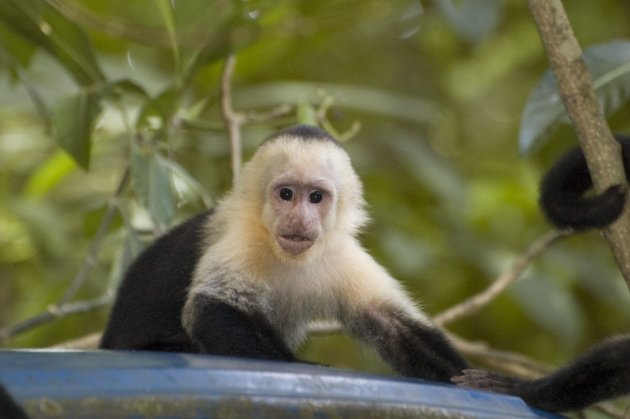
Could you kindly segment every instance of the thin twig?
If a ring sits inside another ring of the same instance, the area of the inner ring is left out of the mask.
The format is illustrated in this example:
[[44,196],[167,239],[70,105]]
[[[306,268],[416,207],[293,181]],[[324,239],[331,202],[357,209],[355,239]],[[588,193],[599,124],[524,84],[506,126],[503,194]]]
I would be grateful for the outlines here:
[[501,275],[487,288],[481,292],[454,306],[437,315],[433,319],[434,323],[439,326],[443,326],[459,318],[476,313],[493,300],[511,284],[516,281],[536,257],[560,238],[570,234],[570,231],[559,231],[555,230],[546,234],[531,244],[525,252],[515,260],[510,269]]
[[38,326],[68,315],[86,313],[107,305],[113,300],[111,294],[107,293],[95,299],[71,303],[51,305],[46,311],[16,324],[0,330],[0,342],[4,342],[21,333]]
[[290,104],[281,104],[265,112],[261,112],[249,111],[244,115],[245,119],[244,123],[257,123],[266,122],[275,119],[279,117],[285,116],[295,111],[295,106]]
[[124,172],[113,195],[109,199],[106,213],[94,238],[91,243],[84,261],[72,282],[61,298],[44,312],[13,325],[0,330],[0,342],[5,341],[25,331],[69,314],[84,313],[101,307],[111,302],[111,295],[107,294],[93,300],[72,303],[68,302],[76,296],[77,292],[89,278],[91,272],[98,258],[102,243],[112,223],[118,209],[118,202],[129,180],[130,171],[128,166]]
[[101,223],[95,236],[90,245],[88,252],[80,269],[71,284],[57,304],[57,305],[62,306],[72,299],[87,280],[91,271],[96,263],[98,254],[104,239],[118,210],[118,205],[120,197],[128,183],[130,174],[129,166],[128,165],[121,178],[113,195],[109,198],[107,206],[107,211]]
[[231,86],[233,76],[236,63],[236,55],[232,53],[226,58],[221,78],[221,105],[222,115],[228,130],[231,152],[231,156],[233,180],[237,179],[240,171],[240,167],[242,159],[241,127],[245,120],[244,116],[233,109],[232,101]]
[[467,357],[475,360],[483,364],[500,370],[506,373],[509,373],[524,377],[535,378],[547,374],[553,370],[552,366],[537,361],[519,353],[495,349],[485,343],[469,341],[459,336],[447,332],[449,340],[453,343],[457,350]]

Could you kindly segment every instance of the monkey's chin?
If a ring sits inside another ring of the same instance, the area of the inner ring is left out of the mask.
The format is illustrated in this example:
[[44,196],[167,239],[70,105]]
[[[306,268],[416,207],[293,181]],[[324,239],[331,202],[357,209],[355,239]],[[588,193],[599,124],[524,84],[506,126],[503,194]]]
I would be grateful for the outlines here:
[[300,255],[312,247],[315,241],[311,239],[301,236],[297,235],[286,235],[282,236],[278,236],[277,241],[281,248],[286,252],[294,256]]

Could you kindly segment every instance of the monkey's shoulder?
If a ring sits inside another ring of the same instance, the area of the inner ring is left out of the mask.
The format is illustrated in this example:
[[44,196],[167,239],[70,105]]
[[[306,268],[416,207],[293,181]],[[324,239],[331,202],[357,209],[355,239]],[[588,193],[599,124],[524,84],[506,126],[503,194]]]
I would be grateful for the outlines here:
[[141,281],[158,287],[163,285],[161,279],[171,282],[168,278],[175,279],[180,283],[188,284],[197,263],[203,250],[206,233],[206,227],[213,214],[213,210],[209,210],[192,217],[173,228],[144,249],[130,267],[121,286],[125,287],[125,283]]

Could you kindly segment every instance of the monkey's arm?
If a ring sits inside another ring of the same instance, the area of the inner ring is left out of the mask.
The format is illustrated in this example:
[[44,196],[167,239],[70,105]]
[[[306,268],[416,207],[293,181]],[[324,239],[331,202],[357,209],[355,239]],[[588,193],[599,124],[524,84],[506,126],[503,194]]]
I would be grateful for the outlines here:
[[202,353],[260,359],[297,362],[298,361],[282,339],[280,335],[272,326],[264,315],[254,309],[246,311],[226,302],[203,293],[197,293],[187,302],[183,318],[184,324],[190,336],[199,346]]
[[353,262],[345,265],[337,262],[339,266],[344,266],[342,286],[335,293],[340,298],[339,305],[342,309],[340,320],[351,335],[374,348],[385,362],[403,376],[421,378],[435,381],[450,382],[450,378],[461,374],[462,370],[468,368],[468,364],[454,349],[444,334],[430,322],[404,291],[398,282],[393,278],[368,254],[359,247],[352,247],[336,254],[341,260]]
[[394,308],[380,307],[373,307],[359,313],[349,322],[348,327],[351,334],[375,348],[379,354],[394,370],[407,377],[414,377],[443,382],[450,382],[451,377],[461,374],[462,370],[468,368],[468,364],[452,347],[450,343],[441,331],[435,327],[414,318]]
[[557,412],[583,409],[593,403],[630,393],[630,335],[607,341],[580,357],[568,366],[540,379],[531,380],[504,376],[480,370],[466,370],[463,376],[456,377],[451,380],[461,386],[520,396],[528,404],[545,410]]
[[[546,174],[541,182],[540,199],[540,206],[550,222],[560,228],[573,228],[578,230],[592,228],[602,228],[613,222],[621,214],[625,200],[625,190],[619,185],[612,186],[599,195],[588,197],[583,196],[593,186],[586,160],[580,148],[573,148],[563,155]],[[623,161],[626,173],[630,173],[630,136],[617,135],[616,138],[622,146]]]

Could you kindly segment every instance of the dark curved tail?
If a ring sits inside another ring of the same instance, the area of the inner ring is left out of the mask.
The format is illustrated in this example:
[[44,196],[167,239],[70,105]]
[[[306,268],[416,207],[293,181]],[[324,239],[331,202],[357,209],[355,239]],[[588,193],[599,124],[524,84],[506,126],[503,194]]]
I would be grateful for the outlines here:
[[[541,185],[539,203],[548,220],[560,229],[570,228],[581,230],[592,228],[603,228],[616,220],[622,212],[625,202],[626,188],[621,185],[615,185],[598,195],[588,197],[584,195],[593,185],[585,158],[580,148],[575,148],[570,150],[562,156],[547,173],[542,180]],[[622,152],[624,165],[627,175],[630,171],[630,135],[615,135],[622,146]]]
[[621,335],[614,338],[606,340],[579,357],[568,365],[544,377],[537,379],[529,379],[506,376],[482,370],[465,370],[463,375],[450,379],[459,386],[519,396],[529,405],[552,412],[574,411],[583,409],[594,403],[630,394],[630,336]]
[[566,411],[583,409],[593,403],[610,399],[630,393],[630,336],[618,336],[597,346],[578,358],[569,365],[550,375],[534,381],[523,388],[524,392],[523,397],[525,401],[532,405],[551,411]]

